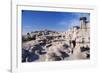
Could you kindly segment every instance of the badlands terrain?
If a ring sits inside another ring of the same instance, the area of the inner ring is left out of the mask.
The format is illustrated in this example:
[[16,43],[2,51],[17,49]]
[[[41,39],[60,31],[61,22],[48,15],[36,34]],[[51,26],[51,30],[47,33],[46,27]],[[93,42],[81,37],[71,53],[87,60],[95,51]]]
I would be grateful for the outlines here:
[[74,60],[83,60],[90,59],[90,27],[89,22],[86,21],[86,17],[81,17],[80,20],[80,26],[73,26],[73,27],[69,29],[64,32],[60,32],[46,29],[37,31],[30,32],[25,35],[22,35],[22,62],[38,62],[53,61]]

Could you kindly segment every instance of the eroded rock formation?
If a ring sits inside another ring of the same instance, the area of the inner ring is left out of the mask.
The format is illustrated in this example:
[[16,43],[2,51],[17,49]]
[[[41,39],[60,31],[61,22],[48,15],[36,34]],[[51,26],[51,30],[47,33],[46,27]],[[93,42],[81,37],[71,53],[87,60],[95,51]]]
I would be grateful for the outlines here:
[[[86,19],[86,17],[81,17],[80,20],[80,26],[75,26],[72,28],[64,32],[60,32],[48,30],[47,29],[39,31],[31,32],[32,33],[27,33],[27,35],[23,35],[22,38],[22,46],[23,50],[22,59],[23,61],[21,62],[25,62],[42,61],[53,61],[68,60],[72,60],[85,59],[89,59],[90,57],[90,30],[89,23]],[[28,54],[28,55],[26,58],[26,54]]]

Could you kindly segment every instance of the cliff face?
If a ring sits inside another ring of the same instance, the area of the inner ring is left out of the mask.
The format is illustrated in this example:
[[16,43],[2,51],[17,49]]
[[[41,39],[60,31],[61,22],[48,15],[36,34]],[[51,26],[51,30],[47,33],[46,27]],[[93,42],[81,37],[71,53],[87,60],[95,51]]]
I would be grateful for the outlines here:
[[[63,32],[59,32],[48,30],[37,31],[26,34],[28,35],[23,35],[22,40],[22,47],[24,51],[29,51],[27,52],[32,55],[29,56],[28,54],[26,57],[23,57],[22,56],[22,62],[26,62],[39,61],[52,61],[67,60],[72,60],[77,59],[75,60],[82,59],[89,59],[90,57],[90,32],[89,23],[87,23],[85,27],[87,28],[82,28],[78,26],[72,27],[74,28],[67,30],[69,31]],[[26,54],[24,52],[24,54],[22,53],[23,56]],[[27,56],[27,60],[26,58]]]

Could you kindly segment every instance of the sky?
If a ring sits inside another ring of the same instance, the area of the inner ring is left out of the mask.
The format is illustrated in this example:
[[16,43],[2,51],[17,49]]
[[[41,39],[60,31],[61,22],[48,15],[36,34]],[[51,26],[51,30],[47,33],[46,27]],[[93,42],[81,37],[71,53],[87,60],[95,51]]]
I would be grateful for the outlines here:
[[80,24],[79,20],[81,16],[82,17],[87,17],[87,21],[90,21],[90,13],[75,12],[58,12],[44,11],[40,11],[26,10],[22,10],[22,33],[25,34],[28,32],[31,32],[38,31],[46,29],[56,31],[60,31],[61,32],[66,31],[74,26],[79,26]]

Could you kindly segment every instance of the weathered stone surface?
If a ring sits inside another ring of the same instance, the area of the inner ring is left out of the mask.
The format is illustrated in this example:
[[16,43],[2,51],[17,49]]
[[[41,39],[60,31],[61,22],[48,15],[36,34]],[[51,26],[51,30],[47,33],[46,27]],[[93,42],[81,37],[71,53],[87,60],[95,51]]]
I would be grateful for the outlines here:
[[[32,32],[27,34],[28,35],[23,35],[22,40],[23,41],[22,44],[22,48],[24,48],[24,49],[29,51],[30,53],[34,51],[34,54],[38,55],[39,57],[40,58],[34,61],[55,61],[64,60],[83,59],[89,59],[90,57],[90,28],[89,23],[88,21],[87,23],[85,18],[80,18],[80,22],[81,22],[80,26],[74,26],[74,27],[70,29],[65,32],[60,32],[48,30],[47,29],[39,31]],[[83,19],[85,20],[82,20]],[[37,45],[39,46],[36,46]]]

